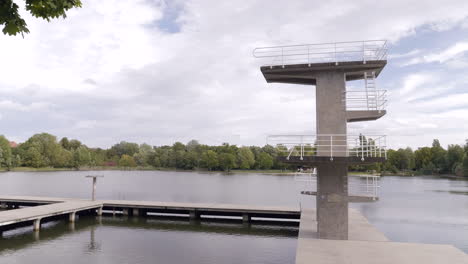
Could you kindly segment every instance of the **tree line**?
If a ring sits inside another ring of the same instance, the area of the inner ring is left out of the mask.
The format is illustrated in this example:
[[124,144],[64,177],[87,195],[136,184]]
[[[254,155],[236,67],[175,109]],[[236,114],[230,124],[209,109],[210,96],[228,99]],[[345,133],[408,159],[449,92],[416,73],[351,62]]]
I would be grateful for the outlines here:
[[94,148],[88,147],[76,139],[69,139],[65,137],[59,140],[53,135],[44,133],[34,135],[26,141],[11,149],[9,142],[4,136],[0,136],[0,168],[9,169],[17,167],[27,167],[40,168],[44,167],[63,168],[75,168],[103,166],[173,168],[190,170],[200,168],[211,170],[218,170],[229,171],[233,169],[284,169],[285,165],[276,162],[277,152],[273,146],[256,147],[258,146],[242,147],[226,144],[219,146],[211,146],[200,144],[197,140],[192,140],[186,144],[177,142],[170,146],[151,146],[147,144],[140,144],[123,141],[114,145],[108,149]]
[[371,170],[379,172],[383,171],[393,173],[405,172],[413,174],[415,173],[422,174],[453,174],[468,177],[468,139],[464,146],[455,144],[448,145],[447,149],[443,148],[438,140],[434,139],[431,147],[421,147],[414,151],[410,148],[390,149],[387,152],[387,159],[384,163],[361,166],[351,166],[350,170],[360,171],[367,170]]
[[[171,168],[191,170],[195,169],[218,170],[229,171],[233,169],[241,169],[245,170],[254,169],[264,170],[273,169],[297,169],[297,166],[281,163],[276,159],[283,152],[269,144],[262,147],[254,146],[242,146],[230,145],[226,143],[219,146],[212,146],[201,144],[197,140],[192,140],[185,144],[177,142],[172,145],[160,146],[153,146],[122,141],[107,149],[89,147],[75,139],[62,138],[58,140],[56,136],[47,133],[35,134],[25,142],[13,148],[4,136],[0,136],[0,168],[8,170],[17,167],[27,167],[40,168],[44,167],[63,168],[104,167],[121,167],[125,168],[138,167]],[[410,148],[391,149],[387,151],[387,159],[384,163],[350,166],[350,170],[359,171],[371,171],[382,172],[386,171],[392,173],[405,172],[427,174],[454,174],[468,176],[468,140],[464,146],[458,145],[450,145],[445,150],[436,138],[431,147],[422,147],[414,151]]]

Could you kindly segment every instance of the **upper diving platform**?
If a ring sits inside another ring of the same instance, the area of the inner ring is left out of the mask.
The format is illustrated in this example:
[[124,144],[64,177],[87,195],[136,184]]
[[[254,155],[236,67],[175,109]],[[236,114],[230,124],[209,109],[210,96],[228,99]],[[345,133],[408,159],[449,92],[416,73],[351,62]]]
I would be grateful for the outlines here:
[[342,42],[330,43],[264,47],[255,48],[253,51],[253,57],[264,59],[266,63],[260,69],[268,83],[276,82],[279,83],[308,84],[315,85],[316,81],[317,75],[324,72],[336,71],[340,71],[344,73],[347,81],[363,79],[366,72],[374,72],[376,77],[378,76],[387,63],[387,40],[368,40],[366,41]]

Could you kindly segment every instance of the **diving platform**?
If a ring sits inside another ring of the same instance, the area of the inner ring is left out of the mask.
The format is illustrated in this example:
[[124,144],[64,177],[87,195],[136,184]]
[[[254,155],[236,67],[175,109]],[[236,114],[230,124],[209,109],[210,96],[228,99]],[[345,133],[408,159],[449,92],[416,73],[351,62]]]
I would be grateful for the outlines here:
[[269,83],[286,83],[295,84],[316,85],[317,80],[323,73],[332,72],[342,72],[345,76],[345,81],[364,79],[367,72],[374,72],[376,77],[378,76],[387,63],[387,42],[384,40],[369,40],[365,41],[343,42],[281,46],[265,47],[260,47],[253,50],[253,56],[262,60],[266,63],[260,69],[265,79]]

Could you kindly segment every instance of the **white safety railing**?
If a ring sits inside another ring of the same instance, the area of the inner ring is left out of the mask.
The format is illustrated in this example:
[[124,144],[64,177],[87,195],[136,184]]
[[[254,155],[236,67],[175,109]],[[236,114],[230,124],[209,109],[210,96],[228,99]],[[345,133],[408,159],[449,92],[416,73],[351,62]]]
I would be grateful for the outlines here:
[[358,110],[375,110],[380,111],[385,110],[387,102],[386,95],[386,90],[377,90],[375,78],[375,72],[369,72],[371,73],[364,72],[364,89],[356,90],[348,90],[344,92],[344,96],[343,100],[345,100],[347,110],[355,111]]
[[366,196],[371,197],[375,199],[378,197],[378,191],[380,187],[380,176],[376,175],[371,175],[366,174],[362,175],[349,175],[352,177],[348,177],[348,191],[349,195],[353,195]]
[[332,43],[310,44],[285,46],[263,47],[255,48],[253,51],[253,56],[257,58],[264,58],[270,61],[267,65],[270,66],[280,65],[282,66],[296,64],[305,64],[322,63],[331,62],[337,64],[340,62],[355,61],[361,61],[365,63],[368,61],[387,60],[387,40],[368,40],[366,41],[340,42]]
[[386,109],[387,102],[386,95],[386,90],[376,90],[369,92],[370,91],[355,90],[345,91],[346,109],[353,111],[362,110],[374,110],[381,111]]
[[[370,197],[376,200],[378,196],[378,192],[380,187],[380,176],[376,175],[365,174],[361,175],[349,175],[348,180],[348,196],[361,196]],[[295,173],[295,180],[301,189],[302,192],[307,194],[310,193],[317,192],[317,174],[309,173]]]
[[288,160],[292,157],[299,157],[301,161],[305,157],[309,156],[330,157],[330,161],[335,157],[359,157],[362,161],[369,157],[380,157],[385,158],[387,157],[386,146],[386,136],[382,135],[373,135],[369,136],[357,135],[321,134],[319,135],[271,135],[267,137],[267,144],[276,146],[280,154]]

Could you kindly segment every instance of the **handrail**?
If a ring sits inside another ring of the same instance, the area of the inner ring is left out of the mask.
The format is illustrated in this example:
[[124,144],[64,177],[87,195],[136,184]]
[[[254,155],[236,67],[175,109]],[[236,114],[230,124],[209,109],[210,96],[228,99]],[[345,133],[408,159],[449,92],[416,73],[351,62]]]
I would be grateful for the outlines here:
[[333,62],[337,64],[340,62],[353,61],[361,61],[365,63],[368,61],[379,60],[387,60],[387,40],[369,40],[364,41],[339,42],[331,43],[305,44],[281,46],[261,47],[256,48],[252,51],[254,58],[270,58],[271,62],[267,65],[271,67],[275,65],[280,65],[282,66],[294,64],[310,64],[314,63]]
[[369,157],[377,157],[386,158],[387,155],[386,150],[386,135],[373,135],[363,136],[362,134],[358,135],[328,134],[321,134],[317,135],[271,135],[267,137],[267,144],[273,145],[277,147],[280,153],[284,153],[288,161],[293,156],[299,156],[301,161],[306,156],[322,156],[329,157],[331,161],[336,157],[358,157],[363,160]]

